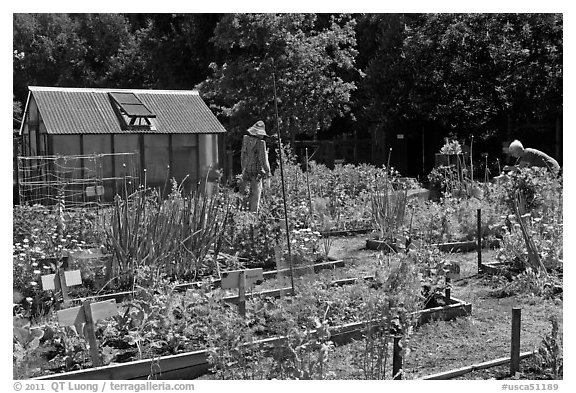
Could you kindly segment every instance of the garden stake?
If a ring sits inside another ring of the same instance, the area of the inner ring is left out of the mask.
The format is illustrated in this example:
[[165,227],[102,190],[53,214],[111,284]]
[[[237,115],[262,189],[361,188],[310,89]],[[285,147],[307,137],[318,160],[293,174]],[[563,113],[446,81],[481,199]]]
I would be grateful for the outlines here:
[[477,209],[477,243],[478,265],[478,273],[481,273],[482,269],[482,246],[481,227],[481,208]]
[[65,275],[65,271],[60,267],[57,267],[56,278],[61,289],[63,300],[63,306],[66,307],[69,305],[70,299],[68,293],[68,288]]
[[309,167],[308,165],[309,161],[308,152],[308,148],[305,149],[306,159],[306,177],[307,189],[309,206],[310,218],[312,224],[313,216],[313,210],[311,197],[311,193],[309,179]]
[[401,336],[394,336],[393,347],[393,380],[402,380],[402,357],[401,350],[402,348],[400,340],[401,340]]
[[472,159],[473,151],[473,135],[471,136],[470,151],[470,174],[471,186],[473,182],[473,163]]
[[387,178],[390,173],[390,162],[392,150],[392,147],[391,149],[390,147],[389,152],[387,163],[386,170]]
[[446,281],[445,296],[445,301],[446,305],[450,305],[451,291],[450,285],[451,281],[450,277],[446,277]]
[[95,323],[91,307],[91,300],[84,300],[82,307],[86,321],[85,324],[85,329],[89,346],[90,355],[92,359],[93,366],[97,367],[101,366],[101,360],[99,355],[99,351],[95,333]]
[[520,354],[520,338],[521,316],[521,308],[515,307],[512,310],[512,322],[511,343],[511,347],[510,376],[514,377],[519,370]]
[[255,268],[253,269],[239,270],[223,272],[220,286],[223,289],[229,289],[238,288],[238,306],[240,315],[245,317],[246,286],[252,286],[263,281],[263,272],[262,268]]
[[490,177],[490,172],[488,166],[488,154],[486,154],[485,159],[485,170],[484,181],[486,185],[488,185]]
[[102,364],[99,353],[98,345],[95,334],[95,323],[96,321],[118,315],[118,310],[115,300],[110,300],[93,303],[89,300],[85,300],[81,306],[57,311],[58,321],[61,326],[76,326],[80,334],[82,324],[85,324],[85,337],[88,341],[89,349],[93,364],[96,368]]
[[239,304],[238,302],[239,314],[243,317],[245,317],[246,311],[245,290],[246,284],[246,280],[245,271],[241,270],[239,274]]
[[283,161],[281,134],[279,127],[279,121],[277,101],[276,85],[275,80],[275,75],[274,71],[272,72],[273,82],[274,101],[275,107],[275,114],[277,135],[279,150],[279,155],[281,179],[283,202],[284,216],[285,220],[287,243],[287,247],[289,262],[290,276],[292,291],[295,295],[294,279],[293,274],[293,266],[291,250],[291,246],[289,228],[289,223],[288,218],[286,196],[284,176]]

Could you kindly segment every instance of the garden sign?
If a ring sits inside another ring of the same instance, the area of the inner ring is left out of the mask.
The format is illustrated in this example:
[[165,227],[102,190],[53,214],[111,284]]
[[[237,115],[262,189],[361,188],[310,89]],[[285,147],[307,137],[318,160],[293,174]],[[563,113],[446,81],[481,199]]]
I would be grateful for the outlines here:
[[243,316],[245,316],[245,292],[246,286],[253,286],[258,283],[263,281],[263,268],[256,268],[254,269],[239,270],[224,272],[222,273],[221,284],[221,289],[229,289],[238,288],[239,292],[238,299],[239,313]]

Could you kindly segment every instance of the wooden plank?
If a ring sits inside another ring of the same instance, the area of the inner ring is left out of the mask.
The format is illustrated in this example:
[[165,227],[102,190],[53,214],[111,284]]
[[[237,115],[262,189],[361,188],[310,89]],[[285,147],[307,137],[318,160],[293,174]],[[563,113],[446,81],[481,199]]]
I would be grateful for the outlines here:
[[[41,276],[43,290],[60,290],[59,280],[56,280],[56,274],[50,274],[48,275]],[[64,274],[67,287],[73,286],[80,285],[82,284],[81,274],[80,270],[75,270],[71,271],[65,271]]]
[[456,252],[460,251],[461,252],[470,251],[476,249],[477,245],[477,241],[462,241],[460,242],[456,242],[438,243],[431,245],[437,247],[440,251],[445,252]]
[[401,336],[394,336],[393,341],[393,370],[392,375],[394,380],[402,380],[402,362],[403,364],[402,353]]
[[[83,306],[79,306],[58,311],[57,313],[59,324],[62,326],[71,326],[86,323],[86,319],[83,310]],[[112,299],[93,303],[91,305],[92,314],[94,321],[96,321],[110,317],[118,314],[116,301]]]
[[[302,267],[295,267],[292,269],[296,272],[312,268],[317,272],[324,269],[330,269],[338,267],[344,267],[345,265],[344,260],[332,260],[334,261],[323,262]],[[291,269],[285,268],[287,269],[282,269],[263,272],[263,280],[274,278],[276,277],[278,273],[285,274],[289,274]],[[184,289],[195,286],[199,287],[203,284],[200,282],[193,282],[189,283],[176,284],[176,288],[184,290]],[[216,279],[212,281],[212,286],[215,288],[221,287],[221,280]]]
[[510,371],[510,375],[513,376],[519,371],[520,353],[520,346],[521,324],[521,308],[515,307],[512,310],[512,318],[511,341],[511,354]]
[[[246,314],[246,292],[245,294],[247,284],[246,273],[245,271],[240,271],[238,281],[238,304],[239,314],[244,318]],[[261,269],[260,272],[261,274]]]
[[[267,297],[280,298],[281,296],[292,295],[293,293],[291,287],[284,287],[284,288],[255,292],[245,294],[245,298],[248,299],[255,297]],[[239,300],[239,296],[229,296],[222,299],[222,300],[229,303],[234,304],[238,304]]]
[[104,257],[107,256],[101,252],[103,251],[99,248],[90,248],[88,249],[79,250],[73,251],[69,251],[69,257],[76,260],[79,259],[99,259]]
[[256,268],[254,269],[238,270],[232,271],[222,272],[221,287],[223,289],[231,289],[239,287],[240,277],[241,272],[244,272],[245,278],[245,283],[247,287],[256,285],[259,282],[263,281],[263,268]]
[[342,230],[328,231],[320,232],[321,237],[341,236],[345,236],[370,233],[374,231],[374,228],[362,228],[358,229]]
[[482,264],[481,267],[482,272],[485,273],[495,275],[504,275],[508,272],[507,267],[506,265],[502,263],[496,262],[497,263]]
[[[332,269],[338,267],[345,267],[345,264],[343,260],[337,260],[335,261],[331,261],[314,264],[308,265],[309,266],[294,267],[293,270],[295,273],[298,272],[312,269],[316,272],[326,269]],[[276,277],[276,275],[280,273],[283,274],[290,274],[290,269],[281,269],[283,270],[268,271],[263,273],[264,279],[270,279]]]
[[[477,370],[485,369],[498,366],[508,364],[511,360],[510,356],[489,361],[459,368],[457,369],[430,375],[419,379],[424,380],[446,380],[455,378]],[[520,354],[520,359],[525,359],[530,357],[534,355],[534,352],[525,352]]]
[[[150,374],[153,359],[144,359],[131,362],[107,365],[94,369],[94,368],[44,376],[36,378],[38,380],[59,380],[63,379],[78,380],[138,380],[147,379]],[[185,370],[188,369],[194,370],[197,366],[206,367],[205,371],[209,371],[207,368],[208,364],[207,351],[201,350],[181,354],[157,358],[161,371],[159,375],[160,379],[164,379],[164,373],[171,371]],[[203,375],[198,373],[193,378]]]
[[86,334],[85,334],[88,341],[89,346],[89,350],[92,361],[93,366],[97,367],[101,366],[101,361],[99,353],[99,349],[95,333],[95,324],[96,320],[93,316],[90,300],[85,300],[82,306],[82,311],[84,315],[86,322],[85,326]]
[[[147,379],[150,374],[153,359],[146,359],[137,361],[111,365],[101,367],[58,374],[35,378],[37,380],[124,380]],[[187,353],[162,357],[157,359],[161,371],[158,375],[159,379],[177,379],[181,378],[194,379],[208,372],[209,367],[206,349]],[[377,319],[369,321],[354,322],[331,328],[331,340],[339,345],[345,344],[353,340],[364,338],[366,328],[370,323],[376,328],[381,321]],[[287,338],[282,336],[259,340],[246,345],[252,345],[273,347],[275,345],[283,345]],[[448,307],[457,306],[462,306],[462,301],[452,297],[453,304]],[[317,334],[313,329],[311,335]],[[420,313],[416,311],[413,315]]]
[[477,261],[478,273],[482,272],[481,271],[482,261],[482,245],[481,214],[481,210],[479,207],[477,210]]
[[374,280],[374,276],[363,276],[365,277],[357,278],[353,278],[343,279],[332,281],[330,285],[332,286],[336,286],[351,285],[356,283],[361,280],[367,281],[371,281]]
[[[323,269],[330,269],[338,267],[344,267],[345,265],[344,260],[335,260],[311,265],[308,267],[298,267],[294,268],[295,271],[308,269],[312,266],[316,272]],[[127,297],[133,295],[133,291],[125,291],[123,292],[113,293],[90,297],[92,299],[105,300],[110,299],[114,299],[118,302]],[[290,274],[290,269],[283,269],[279,271],[278,270],[263,272],[262,276],[263,280],[275,278],[278,273]],[[190,283],[185,283],[176,285],[176,289],[181,290],[186,290],[187,288],[199,286],[202,284],[198,282],[194,282]],[[215,288],[221,287],[221,280],[214,280],[212,283]],[[80,299],[71,299],[71,301],[80,301]]]
[[412,314],[418,318],[417,325],[423,324],[431,320],[437,319],[448,320],[463,316],[469,316],[472,311],[472,306],[470,303],[464,302],[456,298],[451,297],[450,301],[454,303],[447,306],[441,307],[442,306],[418,311]]
[[64,308],[69,306],[70,299],[68,295],[68,287],[65,272],[62,268],[58,268],[57,271],[55,279],[54,284],[55,287],[60,289],[62,294],[63,300],[63,304]]

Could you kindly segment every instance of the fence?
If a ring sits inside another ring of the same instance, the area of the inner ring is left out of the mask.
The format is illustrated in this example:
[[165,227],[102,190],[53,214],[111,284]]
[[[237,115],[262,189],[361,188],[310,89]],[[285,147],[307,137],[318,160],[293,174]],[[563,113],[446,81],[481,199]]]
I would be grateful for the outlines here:
[[[32,204],[53,205],[60,201],[64,201],[65,208],[73,208],[97,206],[105,201],[109,201],[117,193],[121,195],[131,195],[139,186],[139,159],[137,153],[113,153],[111,154],[71,155],[18,157],[18,186],[19,200],[21,204]],[[111,171],[114,166],[121,167],[120,171]],[[106,176],[112,173],[121,175],[119,176]]]

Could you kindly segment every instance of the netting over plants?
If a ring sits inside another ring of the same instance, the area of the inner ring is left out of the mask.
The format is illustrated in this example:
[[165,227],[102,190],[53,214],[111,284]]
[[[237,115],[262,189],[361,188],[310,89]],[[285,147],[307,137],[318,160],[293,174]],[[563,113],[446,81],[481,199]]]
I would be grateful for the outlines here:
[[68,209],[73,208],[98,206],[103,202],[112,200],[114,194],[129,195],[137,189],[140,183],[139,178],[139,157],[137,153],[114,153],[110,154],[70,155],[18,157],[18,180],[20,204],[31,204],[54,205],[60,201],[64,201],[64,207]]

